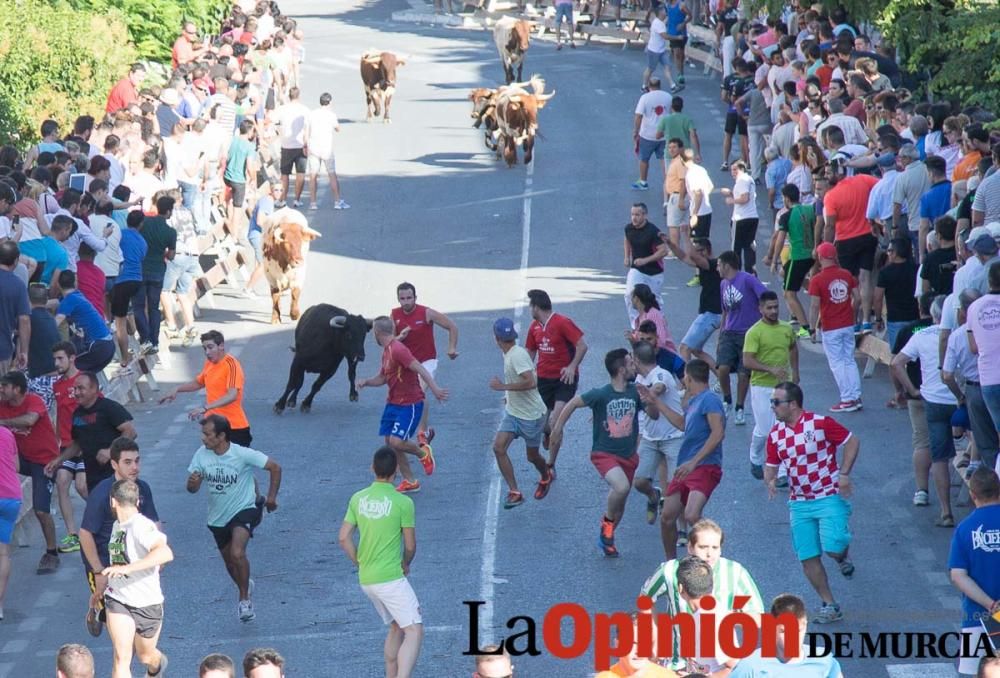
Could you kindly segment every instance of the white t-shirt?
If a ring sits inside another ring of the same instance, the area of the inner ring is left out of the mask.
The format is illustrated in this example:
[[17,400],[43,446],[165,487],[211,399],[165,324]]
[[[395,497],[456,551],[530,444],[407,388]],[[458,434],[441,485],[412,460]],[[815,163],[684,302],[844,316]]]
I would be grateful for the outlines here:
[[900,352],[913,360],[920,359],[922,383],[920,387],[920,393],[924,400],[931,403],[945,405],[958,405],[955,396],[943,382],[939,368],[940,361],[939,344],[940,325],[935,325],[916,331]]
[[714,189],[714,185],[711,180],[705,168],[699,165],[692,163],[687,169],[685,176],[685,183],[686,191],[693,206],[693,196],[696,191],[700,191],[702,194],[701,203],[696,216],[704,216],[712,213],[710,198],[711,193]]
[[108,185],[109,185],[109,194],[112,193],[117,186],[125,182],[126,168],[113,154],[106,153],[102,156],[107,159],[110,165]]
[[[160,543],[165,543],[166,537],[149,518],[138,513],[124,523],[115,521],[108,547],[111,565],[121,565],[133,563],[142,559]],[[109,577],[106,595],[115,600],[126,605],[139,608],[162,604],[164,600],[159,581],[159,566],[131,573],[124,577]]]
[[[717,643],[716,652],[716,656],[703,656],[701,645],[700,634],[696,634],[696,639],[695,646],[696,656],[692,657],[685,657],[685,668],[687,672],[692,673],[698,672],[708,675],[720,670],[727,659],[720,651]],[[709,623],[696,618],[695,624],[695,628],[701,629],[702,623]],[[702,610],[694,611],[692,616],[699,617],[703,615]],[[718,619],[718,613],[715,618]]]
[[[683,415],[680,392],[675,377],[661,367],[655,366],[646,376],[636,373],[636,383],[651,387],[657,384],[663,384],[665,389],[659,397],[660,401],[672,410]],[[649,417],[642,409],[639,414],[640,430],[641,435],[645,440],[656,441],[665,440],[679,437],[683,434],[670,424],[669,419],[662,414],[656,419]]]
[[334,138],[335,130],[339,125],[338,117],[330,106],[324,106],[310,112],[307,119],[308,133],[308,147],[309,155],[325,159],[333,157],[334,153]]
[[[536,387],[525,391],[505,391],[506,411],[510,416],[529,421],[537,420],[546,415],[546,407]],[[535,372],[535,366],[527,350],[521,346],[515,345],[504,354],[504,382],[508,384],[519,383],[520,375],[526,372]]]
[[132,191],[132,198],[143,197],[142,210],[146,212],[151,212],[155,207],[152,202],[152,197],[160,190],[164,188],[164,183],[154,175],[144,171],[142,171],[129,178],[126,184]]
[[634,114],[642,116],[638,135],[647,140],[656,141],[657,126],[661,118],[670,111],[672,96],[667,92],[660,90],[652,90],[639,97]]
[[666,40],[661,36],[667,32],[667,28],[665,22],[657,17],[651,21],[650,30],[650,34],[646,49],[651,52],[660,54],[666,51],[667,47]]
[[198,184],[201,178],[199,167],[200,156],[205,152],[205,142],[203,134],[188,131],[182,138],[180,145],[180,151],[179,164],[174,175],[178,181],[190,184]]
[[282,149],[301,149],[304,145],[306,121],[309,114],[308,108],[300,102],[294,101],[280,107],[276,113],[276,118],[278,125]]
[[123,259],[120,248],[121,230],[119,224],[109,217],[104,215],[91,215],[90,220],[90,226],[94,233],[103,234],[107,225],[111,225],[113,230],[106,238],[107,246],[104,250],[96,253],[94,262],[104,273],[106,277],[116,277],[119,273],[121,263]]
[[743,195],[749,194],[749,199],[746,203],[740,204],[733,203],[733,213],[732,218],[734,222],[744,219],[753,218],[758,218],[758,213],[756,203],[756,187],[754,181],[750,175],[744,172],[737,177],[732,192],[733,197],[737,198]]

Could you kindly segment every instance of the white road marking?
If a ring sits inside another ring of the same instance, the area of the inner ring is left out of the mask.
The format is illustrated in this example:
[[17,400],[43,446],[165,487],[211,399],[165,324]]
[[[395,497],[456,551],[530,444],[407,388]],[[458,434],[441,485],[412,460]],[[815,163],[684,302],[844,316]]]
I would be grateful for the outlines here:
[[602,96],[604,96],[607,94],[606,93],[603,89],[599,89],[599,88],[594,90],[596,93]]
[[18,625],[17,630],[20,633],[39,631],[44,625],[47,620],[47,618],[43,616],[34,616],[24,620]]
[[899,664],[886,666],[886,670],[890,678],[953,678],[957,675],[956,670],[954,665],[950,663],[914,663],[910,664]]
[[181,424],[173,424],[164,429],[164,434],[168,436],[174,436],[181,432],[182,428]]
[[533,191],[507,196],[503,196],[475,201],[454,204],[429,208],[432,210],[441,210],[465,207],[520,199],[529,198],[535,195],[542,195],[556,192],[558,189],[544,189],[546,190]]

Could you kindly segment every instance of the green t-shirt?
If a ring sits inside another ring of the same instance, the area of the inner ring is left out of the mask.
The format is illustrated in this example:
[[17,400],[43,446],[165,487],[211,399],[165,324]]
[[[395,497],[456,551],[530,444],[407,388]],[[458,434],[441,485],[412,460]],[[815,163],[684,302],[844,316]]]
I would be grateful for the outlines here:
[[640,398],[634,384],[628,384],[623,392],[616,391],[610,384],[585,392],[581,397],[584,402],[593,412],[593,440],[592,451],[608,453],[624,458],[628,458],[635,454],[639,429],[638,422],[638,414],[642,406]]
[[793,207],[779,218],[779,229],[786,232],[788,241],[790,245],[790,260],[795,261],[811,259],[814,246],[814,228],[816,217],[814,206],[798,204]]
[[247,179],[247,175],[246,168],[248,160],[256,158],[256,151],[254,145],[248,140],[242,137],[238,136],[231,141],[228,151],[224,179],[236,183],[246,183]]
[[684,113],[671,113],[662,117],[657,126],[657,132],[662,132],[664,140],[669,143],[670,139],[676,138],[681,139],[686,147],[690,144],[690,131],[696,128],[689,116]]
[[[785,367],[788,374],[786,378],[791,378],[790,348],[795,342],[797,336],[789,323],[781,321],[774,325],[768,324],[763,320],[759,320],[746,332],[743,351],[747,353],[754,353],[758,361],[770,367]],[[772,387],[778,384],[779,380],[770,373],[755,370],[751,372],[751,385]]]
[[164,217],[156,216],[144,219],[140,233],[147,243],[148,249],[142,264],[143,277],[149,279],[158,279],[162,281],[166,271],[165,249],[176,250],[177,234],[175,229],[169,225]]
[[369,487],[357,492],[351,497],[344,521],[356,526],[360,534],[358,549],[359,581],[362,585],[385,583],[403,578],[402,561],[402,528],[415,528],[414,504],[411,498],[396,491],[391,483],[375,481]]

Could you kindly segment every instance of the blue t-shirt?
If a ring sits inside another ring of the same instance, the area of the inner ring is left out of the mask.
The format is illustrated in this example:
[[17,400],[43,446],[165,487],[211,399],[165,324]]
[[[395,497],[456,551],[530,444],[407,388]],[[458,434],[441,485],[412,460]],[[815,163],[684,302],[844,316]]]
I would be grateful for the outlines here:
[[267,216],[273,214],[275,208],[274,201],[270,196],[265,195],[259,198],[251,217],[249,227],[249,232],[263,232],[259,222],[261,217]]
[[28,375],[33,378],[54,372],[55,368],[52,352],[52,347],[61,341],[60,335],[53,316],[45,307],[33,307],[31,311],[31,332],[29,348]]
[[686,21],[687,17],[683,11],[684,5],[679,1],[674,4],[667,4],[667,33],[668,37],[679,37],[686,36],[686,29],[679,29],[680,25]]
[[730,678],[838,678],[842,672],[839,662],[831,656],[811,658],[807,657],[793,663],[784,663],[776,658],[762,658],[759,649],[750,656],[740,661],[730,674]]
[[122,256],[122,260],[119,273],[115,281],[116,285],[126,282],[134,281],[142,282],[142,264],[148,250],[148,244],[139,232],[130,228],[123,228],[119,245]]
[[[991,505],[976,509],[959,524],[953,534],[948,564],[949,569],[964,569],[986,595],[993,599],[1000,599],[1000,505]],[[979,626],[981,616],[988,612],[984,608],[962,595],[963,627]]]
[[60,243],[50,236],[46,236],[41,239],[41,243],[46,253],[45,267],[41,276],[41,280],[44,284],[49,285],[55,270],[67,270],[69,267],[69,261],[68,254],[65,249]]
[[[116,518],[110,506],[111,488],[117,480],[112,475],[98,483],[89,493],[83,518],[80,527],[92,533],[101,563],[105,566],[110,566],[108,546]],[[159,521],[150,486],[143,479],[136,479],[139,490],[139,512],[149,519],[155,522]],[[85,566],[89,568],[89,563],[84,556]]]
[[[711,429],[707,417],[709,413],[716,413],[723,417],[723,427],[725,427],[725,411],[721,399],[711,389],[707,389],[689,401],[685,410],[685,429],[681,447],[678,453],[678,464],[682,464],[693,458],[702,447],[711,435]],[[713,465],[722,466],[722,445],[721,440],[716,448],[701,461],[699,465]]]
[[208,526],[223,527],[241,511],[255,507],[256,493],[253,469],[264,468],[269,458],[263,453],[231,442],[229,448],[224,455],[219,455],[203,446],[197,450],[188,468],[188,473],[200,473],[209,495],[207,522]]
[[947,213],[950,208],[951,196],[951,183],[947,181],[943,181],[936,184],[932,185],[928,191],[924,193],[920,200],[920,217],[928,219],[933,227],[935,219]]
[[30,316],[31,311],[28,300],[26,285],[18,276],[9,271],[0,269],[0,360],[10,360],[13,355],[15,349],[12,338],[18,328],[20,316]]
[[74,290],[62,298],[57,310],[57,314],[66,316],[70,329],[71,334],[81,339],[84,345],[88,345],[96,341],[112,339],[106,323],[88,299],[78,290]]

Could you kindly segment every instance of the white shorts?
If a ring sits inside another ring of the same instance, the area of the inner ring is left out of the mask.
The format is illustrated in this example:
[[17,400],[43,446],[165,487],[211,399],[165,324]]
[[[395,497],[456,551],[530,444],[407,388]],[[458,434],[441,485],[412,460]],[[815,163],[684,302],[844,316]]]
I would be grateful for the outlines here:
[[319,174],[324,167],[329,175],[336,172],[334,155],[332,154],[328,157],[315,156],[310,154],[307,159],[307,174],[312,175]]
[[[436,375],[436,371],[438,367],[438,359],[430,359],[421,363],[422,365],[428,372],[433,379]],[[426,390],[428,386],[420,376],[419,380],[422,389]]]
[[[958,674],[972,676],[977,674],[980,657],[960,657],[958,667]],[[968,644],[968,648],[975,648],[979,643],[984,632],[983,627],[981,625],[973,627],[962,627],[962,634],[970,636]]]
[[361,585],[362,590],[369,598],[383,621],[387,625],[394,622],[401,628],[422,623],[419,605],[416,595],[406,578],[402,578],[396,580],[379,584]]

